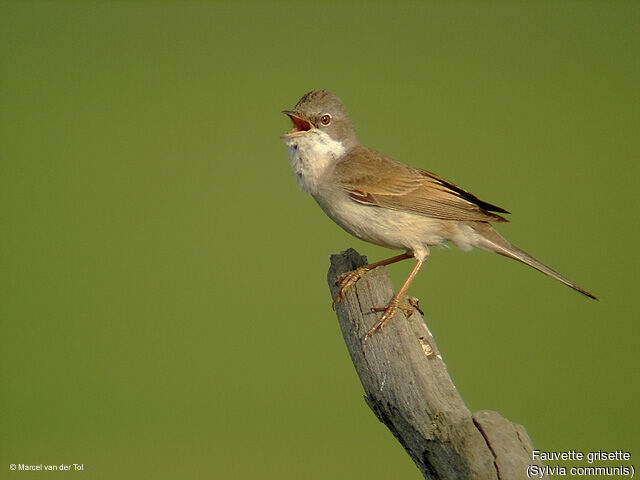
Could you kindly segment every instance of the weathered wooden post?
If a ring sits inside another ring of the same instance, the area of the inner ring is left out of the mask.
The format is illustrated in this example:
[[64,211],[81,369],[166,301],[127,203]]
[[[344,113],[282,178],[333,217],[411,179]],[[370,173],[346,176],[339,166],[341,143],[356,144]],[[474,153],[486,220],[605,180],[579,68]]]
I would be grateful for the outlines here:
[[[393,294],[393,286],[383,266],[368,273],[353,286],[335,307],[341,329],[352,360],[365,391],[366,402],[381,422],[385,424],[399,441],[427,479],[499,479],[506,480],[527,478],[527,467],[533,463],[531,455],[533,446],[524,428],[505,419],[495,412],[485,410],[471,414],[458,393],[435,342],[419,312],[415,311],[408,320],[401,310],[384,328],[365,341],[365,335],[379,314],[371,313],[371,307],[387,304]],[[350,249],[338,255],[332,255],[328,278],[332,296],[337,294],[336,278],[368,262],[354,250]]]

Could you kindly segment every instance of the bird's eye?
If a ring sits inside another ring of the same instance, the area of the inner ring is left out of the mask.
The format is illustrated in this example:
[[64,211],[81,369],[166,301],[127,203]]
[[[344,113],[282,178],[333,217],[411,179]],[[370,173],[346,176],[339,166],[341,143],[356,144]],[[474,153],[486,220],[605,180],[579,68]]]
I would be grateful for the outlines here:
[[331,121],[331,115],[327,114],[325,114],[320,118],[320,122],[325,126],[329,125]]

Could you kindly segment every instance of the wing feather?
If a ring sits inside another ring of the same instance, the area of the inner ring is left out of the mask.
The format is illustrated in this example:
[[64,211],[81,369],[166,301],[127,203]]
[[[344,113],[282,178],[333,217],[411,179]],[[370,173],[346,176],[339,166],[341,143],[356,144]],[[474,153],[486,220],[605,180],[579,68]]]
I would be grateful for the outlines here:
[[446,220],[494,222],[508,222],[505,218],[492,212],[510,213],[501,208],[483,201],[466,191],[432,173],[403,164],[376,151],[360,145],[338,163],[334,171],[334,177],[354,201],[366,205],[414,213],[430,217]]

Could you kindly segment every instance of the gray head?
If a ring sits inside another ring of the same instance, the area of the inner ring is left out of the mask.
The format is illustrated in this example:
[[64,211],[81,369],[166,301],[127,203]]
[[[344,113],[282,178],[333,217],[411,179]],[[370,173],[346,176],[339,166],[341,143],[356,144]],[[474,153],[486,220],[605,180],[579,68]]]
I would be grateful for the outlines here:
[[329,90],[314,90],[304,95],[292,110],[282,111],[290,117],[293,123],[293,130],[284,136],[289,138],[304,135],[313,129],[318,129],[326,133],[333,139],[339,141],[347,148],[358,143],[355,131],[344,105],[338,96]]

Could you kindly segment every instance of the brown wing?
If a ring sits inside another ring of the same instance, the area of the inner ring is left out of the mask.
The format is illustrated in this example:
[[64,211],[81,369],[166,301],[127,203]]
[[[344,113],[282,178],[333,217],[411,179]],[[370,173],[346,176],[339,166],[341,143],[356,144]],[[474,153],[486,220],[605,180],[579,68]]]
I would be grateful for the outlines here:
[[503,209],[480,200],[472,194],[429,172],[405,165],[366,147],[360,146],[355,149],[336,165],[334,173],[336,179],[343,187],[354,201],[362,204],[402,211],[406,211],[435,218],[447,220],[494,222],[507,222],[506,218],[490,212],[510,213]]

